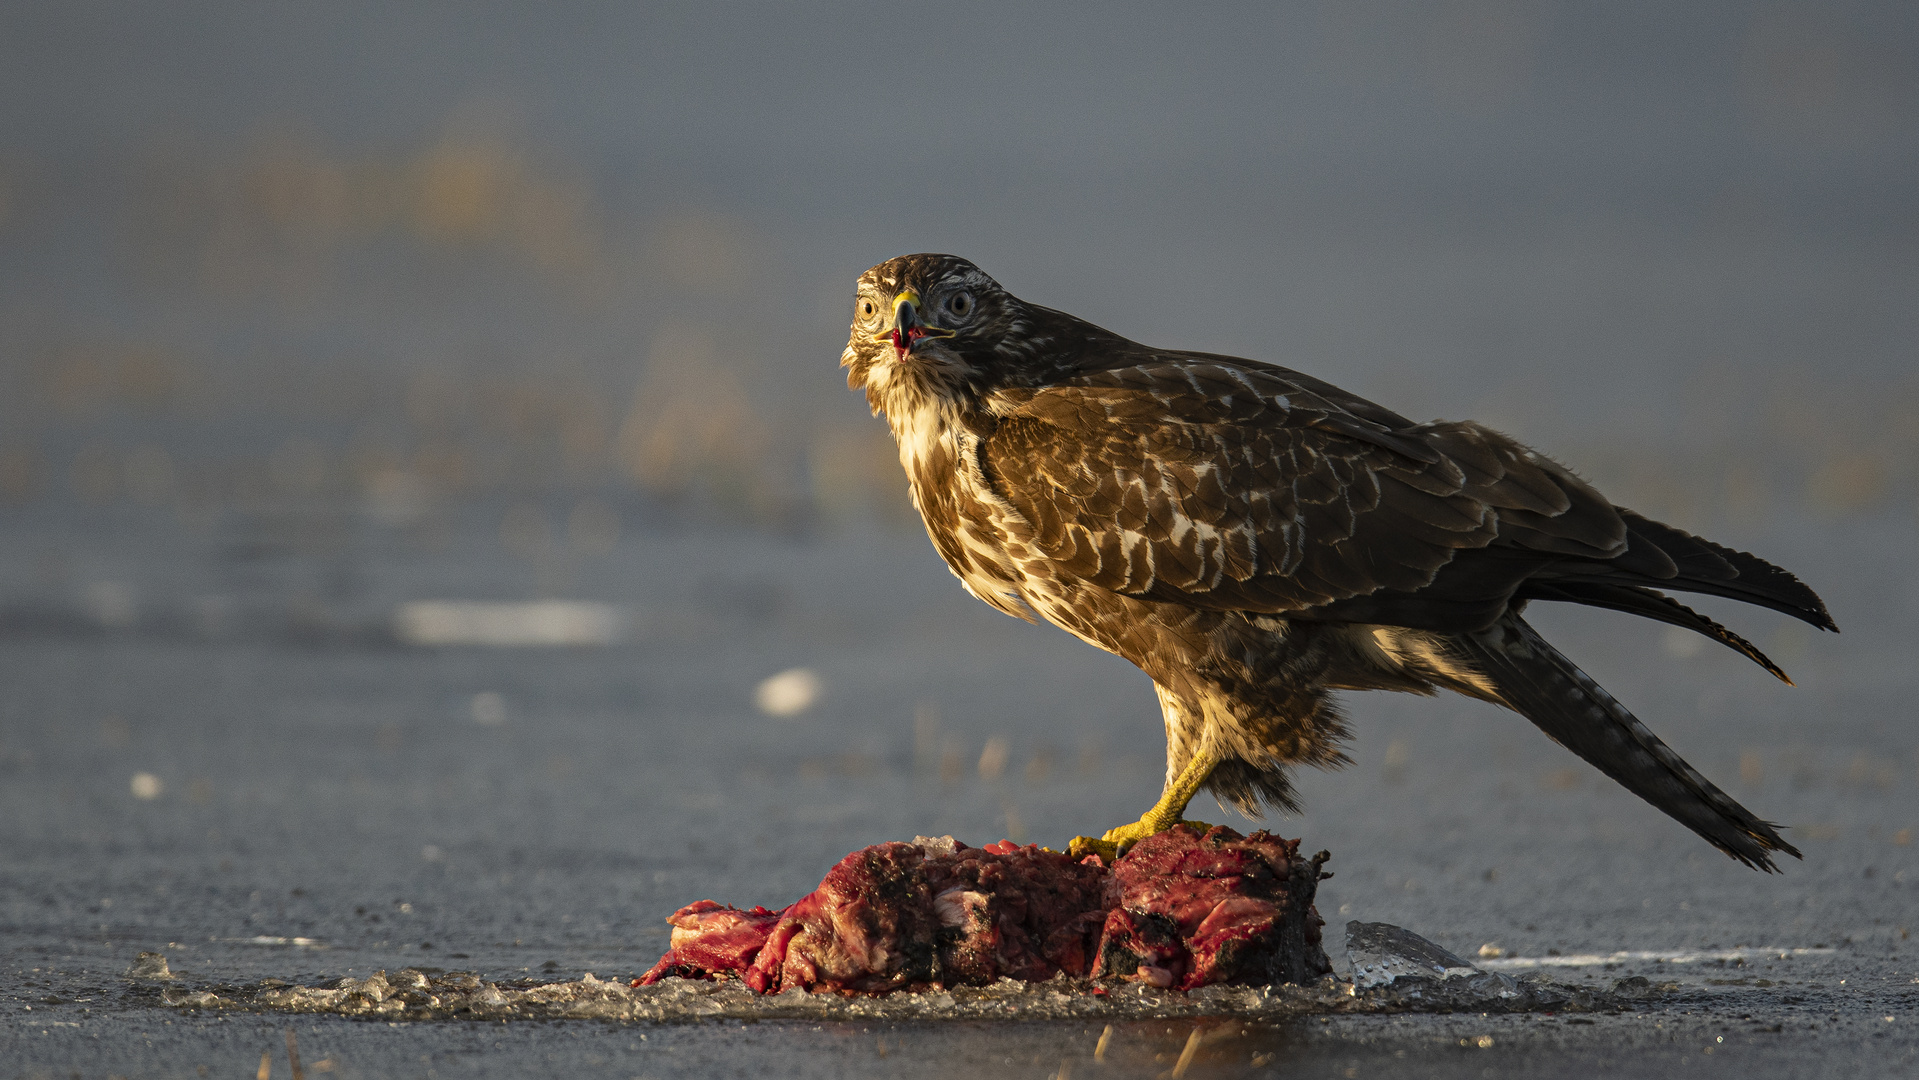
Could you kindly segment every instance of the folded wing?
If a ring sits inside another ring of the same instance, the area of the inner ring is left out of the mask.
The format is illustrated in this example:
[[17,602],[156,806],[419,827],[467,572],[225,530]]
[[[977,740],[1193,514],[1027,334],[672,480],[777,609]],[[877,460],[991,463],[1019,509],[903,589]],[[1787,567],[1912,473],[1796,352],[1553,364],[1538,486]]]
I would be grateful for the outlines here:
[[1216,609],[1455,631],[1484,630],[1516,600],[1555,599],[1618,608],[1688,626],[1772,665],[1715,624],[1651,591],[1652,587],[1704,592],[1762,604],[1830,629],[1824,606],[1799,580],[1777,567],[1618,508],[1561,465],[1472,422],[1418,424],[1286,369],[1200,354],[1148,353],[1053,386],[1007,396],[997,430],[982,444],[982,464],[998,490],[1031,526],[1033,541],[1061,572],[1114,592]]

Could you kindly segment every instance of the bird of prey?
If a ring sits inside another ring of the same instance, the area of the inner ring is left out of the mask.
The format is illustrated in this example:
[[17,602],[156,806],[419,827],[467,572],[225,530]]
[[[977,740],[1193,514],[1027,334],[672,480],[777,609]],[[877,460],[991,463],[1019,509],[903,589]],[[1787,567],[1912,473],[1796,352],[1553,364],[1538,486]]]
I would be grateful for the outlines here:
[[1162,796],[1140,819],[1072,845],[1109,856],[1182,821],[1189,801],[1203,788],[1254,816],[1265,806],[1297,811],[1289,768],[1340,766],[1346,730],[1332,695],[1337,690],[1453,691],[1506,707],[1737,861],[1772,872],[1772,852],[1800,855],[1778,832],[1707,780],[1521,617],[1530,601],[1563,601],[1622,611],[1693,630],[1740,652],[1785,681],[1785,674],[1746,640],[1665,594],[1678,590],[1746,601],[1836,631],[1820,597],[1784,569],[1616,506],[1563,465],[1475,422],[1417,422],[1309,376],[1263,361],[1147,347],[1065,313],[1019,300],[967,259],[923,253],[892,259],[861,274],[843,368],[894,434],[913,500],[939,553],[972,595],[1010,616],[1043,619],[1140,667],[1153,680],[1164,715],[1168,762]]

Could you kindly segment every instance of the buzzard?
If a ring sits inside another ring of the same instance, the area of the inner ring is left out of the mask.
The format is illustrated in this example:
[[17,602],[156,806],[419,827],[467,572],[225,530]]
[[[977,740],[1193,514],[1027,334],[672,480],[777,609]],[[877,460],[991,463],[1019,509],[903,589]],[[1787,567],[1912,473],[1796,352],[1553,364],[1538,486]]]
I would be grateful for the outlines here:
[[840,363],[894,435],[913,499],[941,556],[972,595],[1013,617],[1043,619],[1138,666],[1153,679],[1163,712],[1168,761],[1162,796],[1140,819],[1072,847],[1111,855],[1178,822],[1202,788],[1253,815],[1265,805],[1296,811],[1289,767],[1342,765],[1345,731],[1334,690],[1452,691],[1507,707],[1735,860],[1773,872],[1772,852],[1800,854],[1775,831],[1709,781],[1524,621],[1531,600],[1564,601],[1623,611],[1699,632],[1791,680],[1748,641],[1665,594],[1683,591],[1742,600],[1836,631],[1820,597],[1784,569],[1616,506],[1563,465],[1475,422],[1419,423],[1311,377],[1267,362],[1147,347],[1065,313],[1018,300],[972,263],[951,255],[917,253],[877,265],[859,277],[851,335]]

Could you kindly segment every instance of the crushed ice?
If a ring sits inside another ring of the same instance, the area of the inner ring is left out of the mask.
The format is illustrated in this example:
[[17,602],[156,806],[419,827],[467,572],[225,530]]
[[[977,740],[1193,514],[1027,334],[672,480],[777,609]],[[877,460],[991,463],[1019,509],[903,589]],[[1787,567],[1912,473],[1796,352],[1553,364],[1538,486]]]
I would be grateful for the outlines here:
[[[587,973],[578,981],[543,983],[530,980],[491,982],[471,973],[406,969],[305,988],[271,980],[252,986],[165,987],[160,1001],[181,1008],[337,1014],[397,1021],[436,1020],[581,1019],[670,1023],[707,1019],[862,1019],[932,1020],[1037,1019],[1142,1019],[1228,1015],[1248,1019],[1274,1019],[1327,1013],[1617,1011],[1660,991],[1643,980],[1624,980],[1611,991],[1566,985],[1532,972],[1517,978],[1479,969],[1424,938],[1389,924],[1351,922],[1347,929],[1347,950],[1356,979],[1323,978],[1309,985],[1209,986],[1183,993],[1134,982],[1105,983],[1061,975],[1039,983],[1003,978],[991,985],[881,996],[806,992],[796,988],[762,997],[736,980],[669,979],[645,988]],[[165,957],[145,953],[144,970],[164,969]]]

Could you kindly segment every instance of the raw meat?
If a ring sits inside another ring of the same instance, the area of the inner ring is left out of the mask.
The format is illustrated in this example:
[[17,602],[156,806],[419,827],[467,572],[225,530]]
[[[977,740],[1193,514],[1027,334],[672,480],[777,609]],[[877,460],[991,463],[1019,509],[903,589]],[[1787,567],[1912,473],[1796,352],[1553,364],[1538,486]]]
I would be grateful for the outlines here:
[[1096,855],[1077,862],[1063,853],[1003,841],[978,849],[944,838],[878,844],[850,854],[830,871],[815,891],[779,913],[761,907],[745,911],[704,900],[674,913],[671,949],[637,983],[652,984],[666,977],[737,977],[760,994],[790,989],[871,993],[991,983],[1003,977],[1038,982],[1060,974],[1106,980],[1135,980],[1184,990],[1212,984],[1306,983],[1330,972],[1313,900],[1326,854],[1300,860],[1296,843],[1258,832],[1246,837],[1221,826],[1205,832],[1183,825],[1142,841],[1109,869]]

